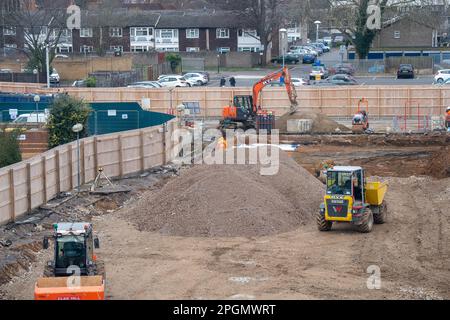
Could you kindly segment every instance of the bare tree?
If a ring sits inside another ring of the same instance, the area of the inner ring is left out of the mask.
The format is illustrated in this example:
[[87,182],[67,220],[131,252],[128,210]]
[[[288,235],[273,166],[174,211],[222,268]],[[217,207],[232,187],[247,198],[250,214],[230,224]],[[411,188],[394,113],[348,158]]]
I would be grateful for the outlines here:
[[283,19],[286,15],[289,2],[288,0],[243,0],[239,1],[229,0],[224,1],[216,0],[211,0],[208,2],[219,8],[235,11],[242,23],[241,27],[250,28],[257,30],[257,38],[264,47],[263,56],[263,61],[266,62],[267,58],[270,54],[269,50],[274,39],[278,32],[279,27]]
[[50,8],[42,9],[35,6],[34,0],[22,0],[20,8],[8,13],[3,22],[5,27],[11,27],[17,30],[23,30],[24,36],[24,48],[19,50],[23,51],[28,58],[28,68],[32,70],[36,69],[40,72],[46,72],[46,49],[48,46],[49,54],[49,65],[53,61],[58,44],[62,33],[65,28],[66,18],[65,10],[58,8]]

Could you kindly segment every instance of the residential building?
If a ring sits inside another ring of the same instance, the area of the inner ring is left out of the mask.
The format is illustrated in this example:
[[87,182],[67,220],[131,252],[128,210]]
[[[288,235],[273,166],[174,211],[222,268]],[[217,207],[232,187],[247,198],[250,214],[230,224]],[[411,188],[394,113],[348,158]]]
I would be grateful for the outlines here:
[[376,36],[372,44],[373,48],[388,48],[427,47],[438,47],[437,30],[433,27],[421,21],[419,22],[408,16],[403,17],[396,17],[384,23],[381,30]]

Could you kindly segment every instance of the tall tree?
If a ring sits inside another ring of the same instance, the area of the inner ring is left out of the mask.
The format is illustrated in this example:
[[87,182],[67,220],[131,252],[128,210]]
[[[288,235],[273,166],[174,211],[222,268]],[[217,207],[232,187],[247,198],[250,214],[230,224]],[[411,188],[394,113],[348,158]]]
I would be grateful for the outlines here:
[[286,16],[289,0],[243,0],[239,1],[231,0],[210,0],[209,2],[216,7],[230,10],[234,10],[242,22],[242,25],[237,27],[251,28],[257,30],[258,38],[264,47],[263,56],[263,61],[266,62],[270,52],[271,44],[278,32],[279,27],[283,19]]
[[368,19],[372,19],[372,15],[367,13],[370,5],[377,5],[380,9],[380,15],[381,23],[388,20],[408,16],[412,17],[416,21],[420,21],[434,24],[437,28],[441,21],[437,16],[431,17],[431,12],[433,12],[434,4],[433,0],[334,0],[329,0],[330,6],[330,15],[334,18],[334,22],[336,26],[354,46],[359,58],[362,59],[366,58],[370,50],[373,41],[380,29],[369,29],[367,26]]

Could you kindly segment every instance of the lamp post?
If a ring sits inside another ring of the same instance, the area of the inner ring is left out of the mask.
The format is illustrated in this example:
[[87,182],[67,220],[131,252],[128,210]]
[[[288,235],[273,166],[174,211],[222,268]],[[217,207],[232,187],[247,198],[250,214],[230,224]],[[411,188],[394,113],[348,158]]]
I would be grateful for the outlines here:
[[322,22],[318,20],[314,22],[316,25],[316,42],[318,42],[319,36],[319,27],[321,23]]
[[279,31],[281,35],[282,58],[283,64],[283,69],[285,66],[285,51],[286,43],[287,29],[283,28],[279,30]]
[[80,146],[79,135],[80,133],[83,129],[84,128],[82,124],[78,123],[79,124],[75,124],[72,128],[72,131],[77,134],[77,183],[77,190],[79,193],[81,188],[80,169]]
[[217,68],[218,72],[216,73],[220,74],[220,54],[217,54],[217,66],[218,70]]
[[38,125],[39,121],[38,119],[39,107],[40,97],[39,95],[35,95],[34,98],[35,105],[36,109],[36,122]]

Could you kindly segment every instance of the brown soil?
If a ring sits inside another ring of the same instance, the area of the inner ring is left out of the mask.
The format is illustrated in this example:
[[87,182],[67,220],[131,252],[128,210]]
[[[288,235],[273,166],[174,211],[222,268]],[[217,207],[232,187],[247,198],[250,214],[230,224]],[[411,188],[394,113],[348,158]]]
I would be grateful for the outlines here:
[[261,177],[258,166],[244,165],[199,165],[185,171],[178,177],[171,180],[160,189],[150,192],[143,197],[134,210],[127,214],[127,218],[135,224],[139,230],[156,231],[166,235],[205,237],[228,237],[241,236],[246,237],[268,235],[289,231],[310,220],[313,213],[317,210],[323,195],[323,185],[291,159],[281,153],[279,174]]
[[440,151],[435,153],[431,159],[428,169],[429,169],[429,174],[434,177],[439,178],[441,178],[450,177],[450,147],[446,146],[448,147],[442,147]]
[[345,126],[338,123],[327,116],[323,114],[310,112],[297,112],[293,114],[287,113],[278,119],[276,121],[276,128],[280,130],[280,132],[287,132],[287,121],[293,119],[309,119],[313,121],[311,133],[335,133],[337,129],[342,132],[347,132],[351,130]]

